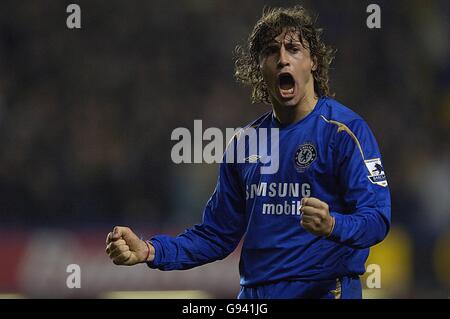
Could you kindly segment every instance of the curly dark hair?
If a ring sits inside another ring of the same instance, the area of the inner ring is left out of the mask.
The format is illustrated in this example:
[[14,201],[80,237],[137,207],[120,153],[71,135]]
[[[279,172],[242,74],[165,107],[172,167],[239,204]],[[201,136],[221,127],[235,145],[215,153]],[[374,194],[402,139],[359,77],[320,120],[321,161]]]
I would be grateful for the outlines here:
[[241,46],[237,46],[235,52],[236,56],[235,65],[235,77],[239,82],[252,87],[252,103],[264,102],[270,105],[269,94],[267,88],[262,76],[259,66],[259,57],[261,53],[269,43],[285,29],[298,33],[300,41],[307,44],[312,58],[315,59],[317,66],[316,70],[312,72],[314,80],[314,89],[317,95],[322,96],[335,96],[331,92],[328,84],[329,80],[328,74],[330,65],[334,58],[335,50],[324,44],[321,40],[322,29],[318,28],[314,26],[314,21],[302,6],[298,5],[290,8],[274,8],[266,7],[263,11],[262,16],[256,24],[248,40],[248,49]]

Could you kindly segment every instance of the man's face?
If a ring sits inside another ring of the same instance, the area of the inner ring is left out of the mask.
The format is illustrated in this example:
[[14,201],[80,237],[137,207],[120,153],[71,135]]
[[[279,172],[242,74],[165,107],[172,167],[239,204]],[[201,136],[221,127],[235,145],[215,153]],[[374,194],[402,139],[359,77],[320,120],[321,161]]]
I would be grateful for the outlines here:
[[261,71],[269,92],[272,102],[279,105],[296,106],[305,96],[314,95],[314,82],[312,72],[317,67],[311,57],[307,44],[300,42],[298,33],[285,30],[269,43],[262,51],[259,58]]

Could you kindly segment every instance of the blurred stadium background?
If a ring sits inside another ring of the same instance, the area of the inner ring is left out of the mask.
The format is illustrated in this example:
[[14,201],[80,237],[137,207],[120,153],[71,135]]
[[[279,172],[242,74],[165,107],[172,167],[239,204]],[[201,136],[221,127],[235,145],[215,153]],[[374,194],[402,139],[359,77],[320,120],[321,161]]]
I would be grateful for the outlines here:
[[[241,2],[198,0],[166,1],[76,1],[82,12],[82,30],[66,29],[66,1],[3,1],[0,5],[0,244],[0,297],[113,298],[117,297],[234,298],[238,291],[238,251],[224,260],[192,270],[165,273],[140,266],[126,268],[114,266],[104,252],[104,238],[114,225],[127,225],[146,238],[158,232],[176,234],[201,219],[203,207],[213,190],[217,175],[217,164],[173,164],[170,157],[172,130],[178,127],[193,128],[193,119],[203,119],[203,127],[240,127],[266,111],[268,106],[250,105],[249,90],[235,83],[233,76],[233,50],[237,43],[243,43],[266,4],[289,6],[300,2],[246,0]],[[338,100],[354,109],[365,118],[373,130],[381,147],[392,194],[393,230],[384,242],[373,249],[368,262],[381,265],[381,289],[367,289],[364,293],[366,298],[448,298],[450,289],[450,4],[448,0],[425,1],[373,1],[382,7],[382,29],[372,31],[366,27],[368,1],[301,1],[307,8],[318,14],[318,23],[325,28],[324,39],[338,50],[331,74],[332,87]],[[68,289],[66,266],[77,263],[81,268],[81,289]]]

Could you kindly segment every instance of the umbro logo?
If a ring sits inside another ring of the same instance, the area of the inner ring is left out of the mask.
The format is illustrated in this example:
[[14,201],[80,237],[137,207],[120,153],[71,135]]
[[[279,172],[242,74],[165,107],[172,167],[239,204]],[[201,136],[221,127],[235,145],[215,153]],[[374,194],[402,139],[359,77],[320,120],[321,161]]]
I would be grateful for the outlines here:
[[249,163],[254,163],[261,159],[261,156],[257,155],[252,155],[244,159],[244,162]]

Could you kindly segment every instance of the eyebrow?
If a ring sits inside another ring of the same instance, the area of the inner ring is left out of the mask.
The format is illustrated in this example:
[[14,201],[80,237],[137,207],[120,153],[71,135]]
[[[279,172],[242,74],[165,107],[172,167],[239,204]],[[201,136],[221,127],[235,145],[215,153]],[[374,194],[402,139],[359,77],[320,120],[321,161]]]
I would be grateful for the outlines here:
[[296,43],[300,44],[302,43],[301,39],[295,39],[291,37],[290,37],[286,39],[285,37],[284,42],[287,43]]
[[[291,46],[302,46],[303,48],[303,44],[300,41],[296,40],[295,41],[291,40],[289,41],[285,41],[284,44],[286,46],[290,45]],[[263,49],[269,48],[275,46],[279,46],[283,43],[276,41],[272,41],[263,46]]]
[[281,43],[290,44],[302,44],[302,41],[300,39],[296,39],[288,38],[288,40],[287,41],[286,38],[282,41],[277,41],[273,39],[269,42],[268,41],[267,46],[270,45],[275,45],[273,44],[280,45]]

